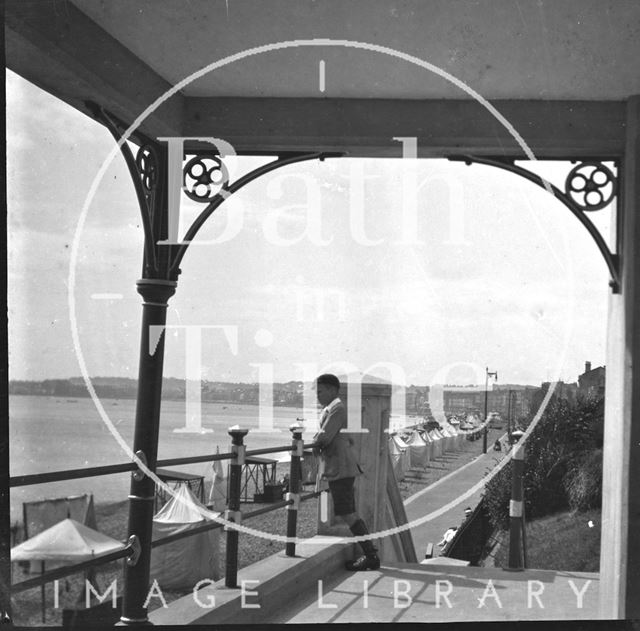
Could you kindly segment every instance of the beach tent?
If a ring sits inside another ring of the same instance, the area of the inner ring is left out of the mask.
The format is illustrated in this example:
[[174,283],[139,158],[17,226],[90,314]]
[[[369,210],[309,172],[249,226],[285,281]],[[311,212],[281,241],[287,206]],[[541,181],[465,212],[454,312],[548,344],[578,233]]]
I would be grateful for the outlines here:
[[[217,460],[212,463],[212,480],[208,500],[208,505],[212,507],[216,511],[224,511],[226,506],[226,491],[227,484],[222,464],[220,460]],[[216,449],[216,454],[219,454],[219,446]]]
[[[43,574],[45,570],[45,564],[49,565],[50,570],[53,566],[68,565],[82,562],[103,554],[120,550],[125,548],[124,544],[71,518],[67,518],[54,525],[16,546],[11,549],[11,561],[22,561],[39,562]],[[45,622],[45,596],[44,584],[41,588],[42,610],[42,621]]]
[[393,437],[389,437],[388,442],[388,447],[392,465],[396,481],[401,481],[404,477],[404,473],[402,470],[402,465],[401,460],[402,454],[402,450],[397,444]]
[[462,443],[462,436],[457,426],[458,422],[456,418],[456,424],[452,420],[445,422],[443,426],[452,438],[453,449],[457,450],[461,447]]
[[404,479],[406,473],[410,467],[410,461],[409,450],[402,440],[394,436],[389,436],[388,446],[391,460],[397,482]]
[[411,467],[420,467],[424,468],[427,466],[429,459],[427,444],[418,431],[414,431],[408,443]]
[[[150,574],[152,582],[156,578],[161,589],[175,589],[192,588],[199,581],[206,578],[216,580],[220,577],[219,564],[220,557],[219,546],[219,528],[190,536],[152,549]],[[219,515],[220,513],[208,511],[194,496],[186,485],[180,485],[173,496],[153,518],[153,541],[173,534],[190,530],[203,525],[209,520]]]
[[400,460],[402,469],[403,476],[411,467],[410,453],[407,445],[398,434],[391,435],[391,437],[401,452],[401,456]]
[[442,429],[436,430],[439,435],[441,439],[442,449],[443,454],[446,452],[451,451],[452,447],[451,442],[451,437],[444,431]]
[[430,463],[436,455],[435,451],[435,447],[433,439],[429,435],[429,434],[426,430],[421,432],[421,435],[427,446],[428,460]]
[[[23,520],[24,540],[29,539],[66,519],[70,518],[95,530],[97,529],[93,497],[92,493],[79,495],[51,498],[42,500],[23,502]],[[40,561],[31,561],[29,572],[34,573],[42,571]]]
[[12,548],[11,553],[11,561],[50,561],[59,564],[67,564],[78,563],[99,555],[119,550],[125,548],[124,544],[100,532],[82,524],[73,519],[67,518],[35,536]]
[[444,451],[453,451],[455,448],[455,443],[453,435],[444,424],[441,429],[438,430],[440,434],[444,440]]
[[433,456],[436,457],[442,455],[443,451],[444,442],[438,432],[434,429],[428,432],[428,437],[432,440],[433,448]]
[[448,427],[444,424],[440,428],[440,433],[444,439],[445,443],[445,451],[454,451],[455,447],[455,443],[454,441],[453,434],[450,432]]
[[453,435],[455,448],[456,450],[460,450],[463,445],[464,437],[462,431],[455,425],[450,425],[449,428]]

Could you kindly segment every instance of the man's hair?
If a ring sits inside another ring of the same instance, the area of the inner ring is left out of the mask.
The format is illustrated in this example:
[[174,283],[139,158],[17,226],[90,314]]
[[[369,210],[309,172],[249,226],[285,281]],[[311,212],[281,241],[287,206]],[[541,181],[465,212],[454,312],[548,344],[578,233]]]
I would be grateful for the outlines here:
[[331,386],[339,390],[340,388],[340,381],[335,375],[331,374],[323,374],[318,377],[316,381],[318,385],[323,384]]

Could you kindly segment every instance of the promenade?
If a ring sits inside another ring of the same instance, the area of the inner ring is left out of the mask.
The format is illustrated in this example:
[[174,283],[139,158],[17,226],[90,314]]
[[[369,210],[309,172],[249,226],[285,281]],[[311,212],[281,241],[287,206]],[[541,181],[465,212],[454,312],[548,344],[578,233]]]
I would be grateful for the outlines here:
[[[444,533],[449,527],[460,526],[465,517],[464,512],[465,507],[475,508],[483,492],[483,487],[479,488],[473,495],[460,501],[461,496],[478,482],[497,465],[506,452],[494,452],[492,446],[495,437],[492,437],[487,454],[481,454],[471,461],[406,499],[404,503],[409,524],[436,511],[445,511],[436,517],[411,529],[412,536],[418,560],[423,560],[428,543],[434,543],[433,556],[438,555],[440,550],[436,544],[441,540]],[[445,454],[445,458],[450,454]]]
[[379,570],[359,573],[339,572],[306,593],[306,600],[299,599],[294,607],[282,611],[280,618],[271,622],[304,623],[328,623],[377,622],[387,623],[569,620],[594,620],[598,618],[598,574],[544,570],[527,570],[520,572],[508,572],[498,568],[440,566],[436,565],[384,564]]
[[[571,620],[598,620],[600,580],[597,573],[528,569],[521,571],[507,571],[497,567],[471,567],[452,564],[448,557],[434,558],[429,564],[392,562],[384,559],[379,570],[355,573],[344,570],[344,561],[351,556],[352,546],[337,541],[319,546],[310,541],[297,547],[295,557],[287,557],[283,551],[239,571],[238,580],[249,586],[249,591],[225,588],[221,583],[203,588],[198,597],[202,603],[215,598],[215,607],[210,610],[195,605],[191,594],[174,602],[166,609],[158,608],[149,618],[158,625],[179,621],[192,624],[236,624],[285,623],[312,624],[384,622],[388,623]],[[465,457],[455,453],[443,455],[431,464],[432,469],[461,466],[408,498],[405,503],[409,520],[416,520],[435,512],[439,514],[412,529],[419,560],[423,558],[425,545],[438,542],[447,526],[458,525],[464,518],[464,507],[476,505],[483,487],[459,501],[466,492],[475,485],[504,457],[504,453],[491,450],[486,454],[480,454],[464,464]]]
[[[470,567],[451,565],[446,557],[426,565],[402,563],[384,563],[379,570],[362,573],[352,573],[340,570],[319,582],[292,606],[284,610],[275,622],[320,623],[384,622],[389,623],[419,622],[522,621],[561,620],[594,620],[598,618],[599,574],[591,573],[528,569],[515,573],[498,568]],[[434,512],[443,511],[439,515],[411,529],[418,558],[422,560],[428,543],[434,543],[434,558],[441,551],[436,545],[448,527],[459,526],[464,519],[464,507],[476,507],[483,491],[483,487],[459,502],[460,497],[485,476],[504,456],[506,452],[494,452],[490,445],[490,449],[404,501],[409,523]]]

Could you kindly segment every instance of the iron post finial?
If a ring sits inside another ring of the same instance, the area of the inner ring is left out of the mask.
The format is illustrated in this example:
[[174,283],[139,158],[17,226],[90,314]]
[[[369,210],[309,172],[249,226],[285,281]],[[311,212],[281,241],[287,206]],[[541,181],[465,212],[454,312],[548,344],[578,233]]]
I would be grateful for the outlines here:
[[248,434],[249,430],[241,428],[239,426],[236,426],[229,428],[228,433],[232,438],[232,444],[237,445],[242,445],[244,437]]
[[296,433],[297,434],[301,435],[303,431],[303,426],[298,422],[294,422],[296,423],[292,423],[289,427],[290,432],[296,437]]

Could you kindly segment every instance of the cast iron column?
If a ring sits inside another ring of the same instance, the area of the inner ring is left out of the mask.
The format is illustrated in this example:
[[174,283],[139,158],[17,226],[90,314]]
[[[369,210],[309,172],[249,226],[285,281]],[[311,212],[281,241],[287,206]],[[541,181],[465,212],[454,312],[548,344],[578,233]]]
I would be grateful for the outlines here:
[[[230,461],[229,474],[228,508],[225,513],[226,520],[237,524],[241,523],[242,515],[240,509],[240,498],[242,471],[245,463],[245,455],[246,447],[243,443],[244,436],[249,432],[245,429],[233,428],[227,431],[232,438],[231,450],[234,454],[234,458]],[[225,526],[226,537],[225,587],[237,588],[238,550],[239,531],[229,526]]]
[[[165,327],[168,300],[174,293],[177,285],[176,281],[156,279],[144,279],[137,282],[137,288],[143,299],[139,373],[133,450],[146,463],[150,470],[155,471],[157,457],[158,435],[161,401],[165,333],[160,327]],[[141,546],[141,553],[135,565],[125,565],[125,587],[123,591],[123,607],[121,621],[126,625],[148,624],[147,610],[144,604],[148,594],[155,487],[154,481],[140,472],[133,472],[131,482],[129,500],[129,537],[136,534]]]

